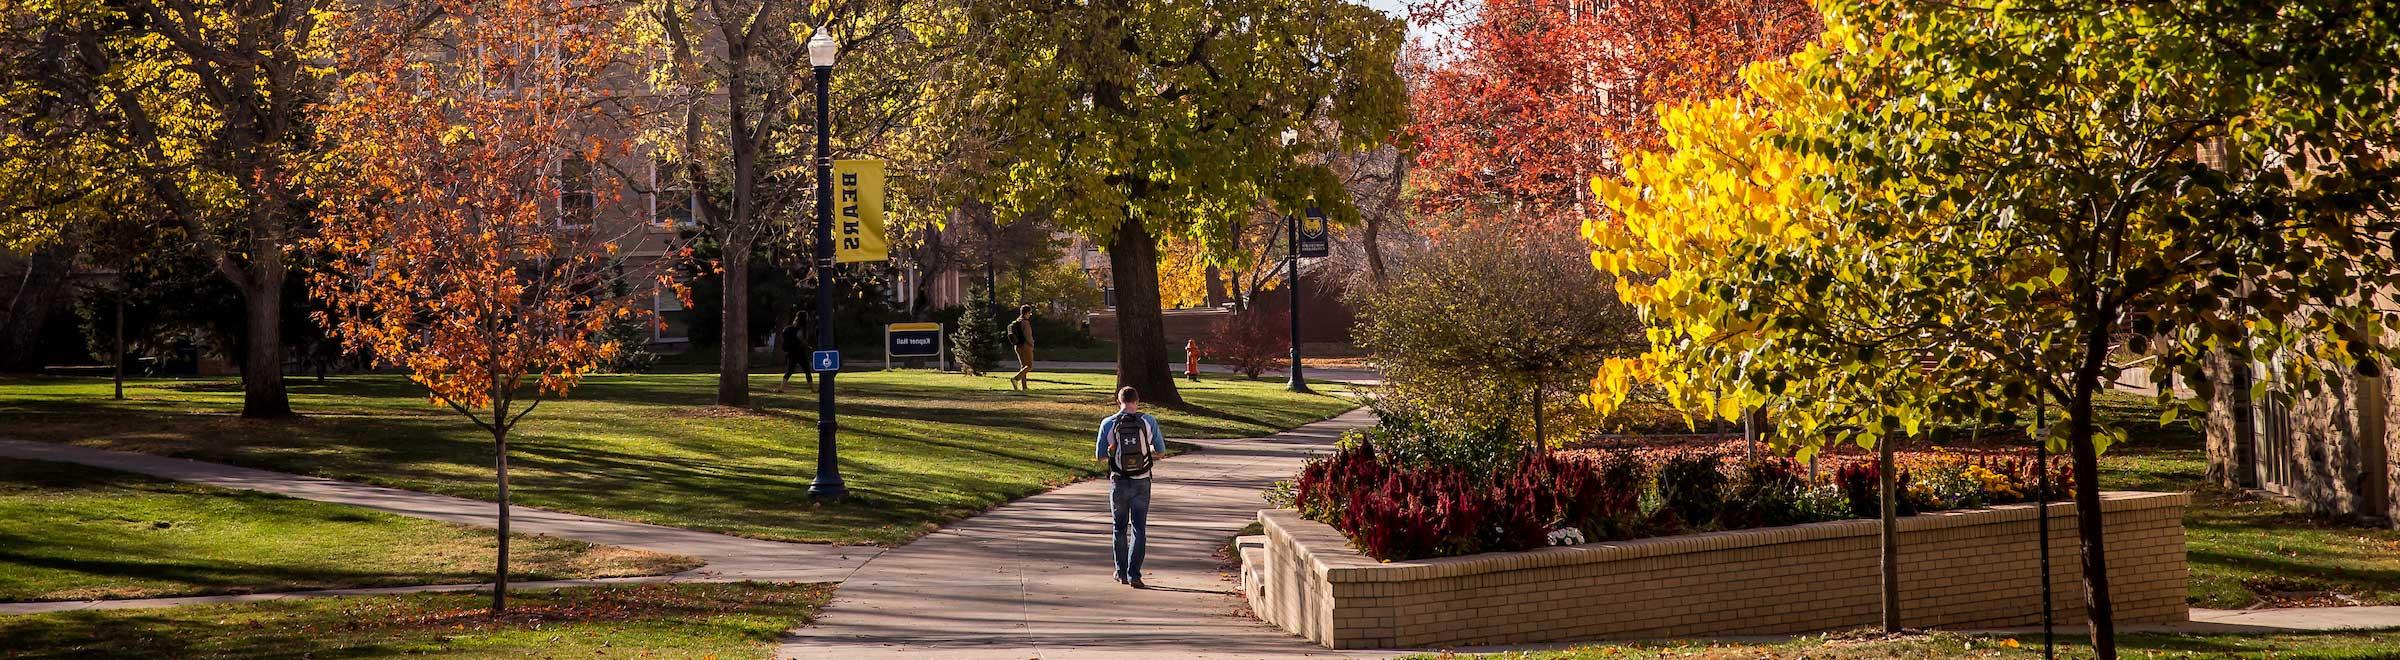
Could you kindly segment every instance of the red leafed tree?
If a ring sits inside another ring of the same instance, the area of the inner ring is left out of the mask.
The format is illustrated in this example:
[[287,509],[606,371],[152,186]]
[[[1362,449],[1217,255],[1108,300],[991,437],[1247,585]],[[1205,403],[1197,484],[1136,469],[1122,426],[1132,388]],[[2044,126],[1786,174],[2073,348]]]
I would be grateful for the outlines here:
[[1571,231],[1592,207],[1589,181],[1596,176],[1615,176],[1620,157],[1654,146],[1660,136],[1653,108],[1664,103],[1719,95],[1736,88],[1741,65],[1792,53],[1822,32],[1821,18],[1806,0],[1424,0],[1410,6],[1415,25],[1448,27],[1448,38],[1416,48],[1405,61],[1412,88],[1410,136],[1417,147],[1413,200],[1418,211],[1448,218],[1503,218]]
[[602,236],[594,216],[615,200],[588,175],[625,150],[624,131],[612,130],[602,73],[610,69],[612,15],[603,4],[529,0],[443,0],[417,3],[369,3],[354,18],[351,44],[337,64],[346,74],[319,120],[330,147],[319,189],[323,227],[311,245],[326,256],[311,289],[328,304],[324,319],[348,349],[407,371],[438,402],[490,433],[495,448],[499,531],[493,610],[505,610],[509,544],[508,434],[547,398],[562,395],[621,349],[605,338],[610,325],[638,315],[622,278],[632,277],[615,258],[618,237]]
[[1263,309],[1253,305],[1212,324],[1208,337],[1201,340],[1201,354],[1254,380],[1264,372],[1278,367],[1288,356],[1290,337],[1288,333],[1289,315],[1284,311]]

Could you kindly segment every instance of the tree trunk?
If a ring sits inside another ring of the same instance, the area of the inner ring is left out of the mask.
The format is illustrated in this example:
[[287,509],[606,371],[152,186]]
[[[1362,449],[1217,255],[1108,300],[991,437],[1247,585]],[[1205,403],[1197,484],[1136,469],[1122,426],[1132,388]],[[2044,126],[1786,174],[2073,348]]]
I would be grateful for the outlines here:
[[1169,368],[1169,352],[1164,334],[1159,288],[1157,244],[1155,239],[1138,218],[1126,217],[1112,238],[1108,251],[1117,291],[1117,315],[1119,348],[1117,385],[1135,387],[1144,402],[1160,404],[1181,404],[1182,400]]
[[247,308],[243,362],[244,398],[242,418],[278,418],[292,415],[283,378],[283,348],[280,332],[282,324],[284,280],[286,276],[280,256],[253,256],[251,267],[255,282],[242,292]]
[[69,284],[73,253],[71,246],[61,245],[21,254],[0,254],[0,272],[6,273],[6,295],[0,301],[0,371],[20,371],[37,374],[43,367],[44,357],[39,352],[42,329],[58,306],[58,298],[72,294]]
[[2099,371],[2108,353],[2109,335],[2104,328],[2086,331],[2083,362],[2075,372],[2068,412],[2069,424],[2068,439],[2074,477],[2077,525],[2080,538],[2087,613],[2095,660],[2114,660],[2117,656],[2114,644],[2113,605],[2108,579],[2097,465],[2097,450],[2094,444],[2093,398],[2100,385]]
[[1897,511],[1896,470],[1893,445],[1896,441],[1888,436],[1877,441],[1879,477],[1882,614],[1883,626],[1886,633],[1896,633],[1902,631],[1899,591],[1899,565],[1896,528]]
[[1536,451],[1547,448],[1544,432],[1544,399],[1543,384],[1540,377],[1536,375],[1532,396],[1534,428],[1534,443]]
[[1745,440],[1746,460],[1752,462],[1759,460],[1758,449],[1766,430],[1766,421],[1763,407],[1754,407],[1746,410],[1743,416],[1743,432]]
[[119,291],[115,302],[113,318],[114,331],[112,360],[113,372],[113,400],[123,400],[124,367],[123,360],[126,353],[124,336],[125,292]]
[[507,448],[505,418],[494,419],[493,434],[495,443],[498,492],[497,556],[493,597],[493,614],[505,612],[508,581],[508,567],[510,540],[510,513]]
[[748,323],[748,290],[750,270],[749,258],[750,246],[746,244],[739,245],[727,244],[722,257],[722,282],[720,346],[720,367],[717,402],[720,406],[748,406],[750,342]]
[[1379,240],[1382,226],[1381,218],[1388,214],[1397,214],[1412,159],[1406,153],[1399,153],[1394,158],[1392,179],[1377,213],[1367,214],[1364,219],[1364,228],[1362,245],[1372,284],[1379,289],[1386,283],[1388,275]]

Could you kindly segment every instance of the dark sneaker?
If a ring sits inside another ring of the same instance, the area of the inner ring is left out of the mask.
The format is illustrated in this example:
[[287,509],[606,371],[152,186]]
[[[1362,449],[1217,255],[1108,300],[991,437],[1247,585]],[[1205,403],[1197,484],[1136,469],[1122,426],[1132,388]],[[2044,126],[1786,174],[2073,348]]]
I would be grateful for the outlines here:
[[1133,578],[1127,583],[1134,588],[1139,589],[1146,589],[1147,587],[1145,583],[1139,578]]
[[1129,582],[1127,578],[1121,575],[1119,575],[1114,577],[1115,581],[1121,584],[1125,584]]

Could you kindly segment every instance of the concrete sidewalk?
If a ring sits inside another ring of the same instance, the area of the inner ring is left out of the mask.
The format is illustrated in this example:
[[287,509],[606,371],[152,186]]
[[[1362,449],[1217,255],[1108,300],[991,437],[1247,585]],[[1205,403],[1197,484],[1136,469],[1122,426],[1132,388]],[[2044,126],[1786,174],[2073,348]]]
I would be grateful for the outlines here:
[[817,624],[794,632],[776,653],[778,658],[1179,658],[1386,657],[1393,652],[1331,652],[1251,618],[1214,554],[1263,507],[1259,492],[1273,481],[1292,477],[1307,457],[1329,449],[1342,432],[1372,423],[1372,414],[1360,410],[1268,438],[1240,440],[1185,440],[1204,450],[1162,461],[1157,469],[1144,574],[1149,590],[1137,590],[1113,582],[1106,480],[1087,481],[1015,502],[956,524],[875,558],[849,579]]
[[[2204,635],[2221,634],[2268,634],[2400,629],[2400,606],[2344,606],[2308,608],[2270,608],[2237,610],[2193,608],[2188,621],[2156,624],[2124,624],[2117,628],[2122,634],[2135,632]],[[2088,625],[2079,619],[2059,621],[2054,630],[2059,636],[2078,638],[2088,636]],[[2039,626],[1988,631],[1974,631],[1978,634],[2040,634]]]
[[[1307,367],[1304,374],[1312,381],[1332,381],[1353,385],[1372,386],[1381,383],[1381,374],[1371,369],[1357,368]],[[1117,365],[1111,362],[1056,361],[1036,359],[1036,370],[1115,372]],[[1201,372],[1213,376],[1232,376],[1237,374],[1229,366],[1214,364],[1201,364]],[[1279,368],[1262,374],[1259,379],[1279,381],[1289,380],[1284,369]],[[1179,381],[1183,378],[1182,363],[1170,364],[1171,371]],[[1013,366],[1017,364],[1013,357],[1002,360],[1003,365],[1011,368],[1000,370],[1004,373],[1014,372]]]
[[[699,568],[667,576],[511,584],[512,589],[632,582],[687,581],[736,581],[839,582],[884,549],[872,546],[840,546],[773,542],[663,526],[619,521],[518,506],[511,509],[512,532],[558,536],[594,543],[698,557],[707,563]],[[58,444],[0,440],[0,457],[67,462],[212,486],[276,493],[294,498],[359,506],[408,516],[489,528],[496,526],[497,508],[494,503],[328,479],[151,455]],[[0,604],[0,615],[98,608],[117,609],[299,597],[473,589],[489,585],[432,585],[424,586],[177,598]]]

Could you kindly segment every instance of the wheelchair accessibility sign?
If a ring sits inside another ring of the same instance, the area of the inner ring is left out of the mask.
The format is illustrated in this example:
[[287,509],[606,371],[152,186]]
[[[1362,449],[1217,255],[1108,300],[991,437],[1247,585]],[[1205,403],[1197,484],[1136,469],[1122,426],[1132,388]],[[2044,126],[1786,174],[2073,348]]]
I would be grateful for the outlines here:
[[812,371],[821,373],[830,372],[838,372],[841,368],[841,356],[839,350],[819,350],[812,353],[811,362]]

